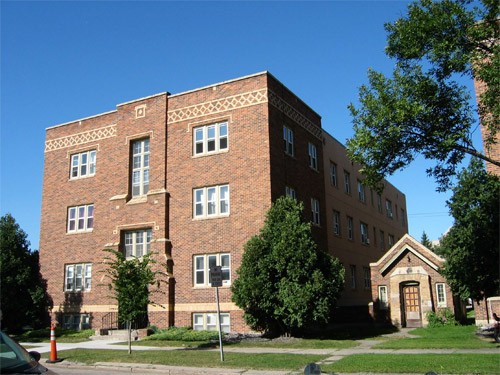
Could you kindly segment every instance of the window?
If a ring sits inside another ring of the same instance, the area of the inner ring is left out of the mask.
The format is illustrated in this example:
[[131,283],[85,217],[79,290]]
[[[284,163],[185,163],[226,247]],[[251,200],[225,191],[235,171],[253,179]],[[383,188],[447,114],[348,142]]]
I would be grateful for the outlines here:
[[393,218],[392,203],[390,200],[386,199],[386,211],[387,217],[392,219]]
[[64,290],[69,292],[82,291],[89,291],[91,288],[91,282],[92,264],[88,263],[83,263],[79,264],[71,264],[65,266],[65,286]]
[[283,129],[284,149],[286,154],[291,155],[289,156],[294,156],[294,138],[293,131],[289,128],[285,126],[284,125]]
[[72,233],[92,231],[93,229],[93,215],[94,207],[92,203],[88,205],[84,205],[71,207],[68,208],[67,227],[67,232]]
[[75,179],[85,177],[94,176],[96,167],[96,151],[94,150],[84,152],[80,153],[71,155],[71,167],[70,178]]
[[364,244],[369,245],[370,243],[368,235],[368,225],[362,222],[360,224],[361,242]]
[[406,218],[405,211],[402,207],[401,209],[401,216],[402,226],[405,227],[406,227]]
[[222,277],[223,285],[229,285],[231,281],[230,254],[206,254],[202,255],[198,255],[194,256],[194,285],[197,286],[205,286],[203,287],[211,286],[210,273],[210,268],[214,266],[221,266],[222,272]]
[[371,289],[371,279],[370,268],[366,267],[363,267],[364,281],[364,289]]
[[356,266],[354,265],[350,265],[350,269],[351,285],[351,289],[356,289]]
[[309,166],[309,167],[315,170],[319,169],[318,168],[317,148],[316,147],[314,144],[310,143],[308,143]]
[[132,175],[131,179],[132,191],[132,196],[134,197],[147,194],[149,190],[149,185],[150,177],[149,172],[150,144],[149,139],[143,139],[141,140],[137,140],[132,143]]
[[340,212],[334,210],[333,213],[333,229],[334,233],[336,236],[340,236],[341,234],[341,233]]
[[[218,330],[217,323],[217,313],[193,313],[193,330],[203,330],[216,331]],[[220,319],[221,331],[226,333],[230,332],[230,313],[220,313]]]
[[383,285],[378,286],[379,305],[380,309],[384,310],[388,308],[388,299],[387,286]]
[[365,187],[362,182],[358,180],[357,183],[358,193],[358,197],[361,202],[365,202],[366,201],[365,192]]
[[445,284],[443,283],[436,283],[436,287],[437,303],[438,307],[445,307],[447,306],[446,297]]
[[150,253],[152,230],[150,229],[143,229],[145,230],[124,231],[124,246],[125,254],[126,258],[137,257],[141,257],[146,254]]
[[380,246],[381,250],[385,250],[385,235],[384,231],[380,230]]
[[347,218],[348,239],[351,240],[355,239],[354,238],[353,233],[353,218],[349,216]]
[[320,205],[318,200],[314,198],[311,198],[311,207],[312,219],[312,223],[316,225],[320,225]]
[[344,192],[347,194],[351,194],[350,183],[350,173],[344,170]]
[[228,149],[228,122],[222,122],[195,128],[194,131],[194,147],[193,151],[194,155],[203,155],[221,152]]
[[377,207],[379,212],[382,213],[382,198],[380,194],[377,194]]
[[373,228],[373,244],[376,248],[377,244],[377,230],[374,226]]
[[73,330],[79,331],[83,329],[89,329],[90,327],[90,314],[64,314],[63,317],[63,328]]
[[330,163],[330,181],[331,185],[336,186],[337,186],[337,166],[335,163],[331,162]]
[[395,242],[394,238],[394,235],[389,234],[388,237],[388,243],[390,249],[394,244]]
[[221,216],[229,214],[229,185],[219,185],[221,186],[216,186],[194,189],[193,193],[194,195],[194,218],[204,218]]
[[290,197],[294,199],[296,199],[296,193],[294,189],[288,186],[285,187],[285,192],[286,196]]

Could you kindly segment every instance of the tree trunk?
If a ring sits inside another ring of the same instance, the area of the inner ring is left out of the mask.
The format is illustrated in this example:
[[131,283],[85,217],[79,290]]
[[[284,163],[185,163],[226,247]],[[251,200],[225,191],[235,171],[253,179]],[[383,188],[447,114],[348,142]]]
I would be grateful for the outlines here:
[[129,319],[127,322],[127,328],[128,346],[128,354],[131,354],[132,351],[131,346],[131,322]]

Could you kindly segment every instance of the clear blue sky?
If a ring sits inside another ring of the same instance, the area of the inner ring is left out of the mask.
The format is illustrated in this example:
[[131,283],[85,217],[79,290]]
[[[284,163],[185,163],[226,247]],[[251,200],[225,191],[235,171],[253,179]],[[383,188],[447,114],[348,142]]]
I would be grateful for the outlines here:
[[[386,36],[383,25],[405,14],[408,1],[291,1],[243,2],[103,1],[99,2],[71,1],[1,1],[1,167],[0,214],[11,213],[27,233],[33,249],[38,249],[42,186],[45,128],[112,110],[120,103],[166,91],[173,94],[265,70],[269,71],[322,116],[323,128],[343,143],[353,134],[351,118],[346,105],[357,100],[358,87],[367,82],[367,68],[390,73],[394,63],[384,55]],[[451,195],[435,192],[435,182],[426,176],[425,169],[432,164],[421,160],[404,171],[388,179],[406,194],[410,233],[419,240],[424,230],[431,239],[438,239],[452,224],[445,202]]]

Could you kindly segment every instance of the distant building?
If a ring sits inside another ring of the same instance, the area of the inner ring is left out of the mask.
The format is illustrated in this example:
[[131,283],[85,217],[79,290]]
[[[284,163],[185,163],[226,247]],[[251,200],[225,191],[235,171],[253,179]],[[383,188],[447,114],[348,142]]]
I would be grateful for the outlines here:
[[347,159],[343,146],[321,128],[321,117],[268,72],[264,72],[177,94],[162,93],[117,105],[115,110],[48,128],[46,132],[40,247],[41,271],[48,284],[48,291],[54,302],[53,317],[66,327],[110,328],[115,324],[118,307],[104,283],[104,248],[123,251],[127,257],[138,257],[152,251],[158,261],[167,265],[169,283],[158,294],[155,285],[150,289],[157,305],[148,307],[148,322],[159,327],[191,326],[195,329],[215,329],[215,292],[209,281],[209,266],[221,265],[224,285],[220,288],[221,322],[224,331],[248,332],[242,312],[231,300],[230,286],[241,263],[244,244],[262,228],[267,210],[275,199],[286,194],[304,202],[306,214],[313,224],[313,234],[319,245],[340,259],[346,268],[346,286],[339,306],[366,312],[371,296],[370,264],[408,232],[405,195],[389,183],[381,196],[363,186],[357,167]]

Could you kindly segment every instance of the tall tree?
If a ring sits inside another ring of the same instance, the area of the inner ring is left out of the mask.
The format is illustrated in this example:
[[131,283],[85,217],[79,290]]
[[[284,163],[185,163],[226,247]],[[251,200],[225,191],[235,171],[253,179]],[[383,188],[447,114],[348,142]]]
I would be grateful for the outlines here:
[[442,240],[438,251],[446,258],[443,272],[453,291],[464,299],[471,298],[479,301],[486,297],[500,295],[499,261],[500,257],[499,247],[500,205],[500,181],[498,176],[486,173],[481,161],[473,158],[469,167],[458,174],[458,184],[453,190],[453,195],[447,203],[454,220],[454,225]]
[[425,231],[422,234],[421,241],[420,239],[421,244],[428,248],[428,249],[433,250],[434,250],[434,246],[428,236]]
[[156,263],[150,252],[140,258],[127,259],[123,252],[111,249],[105,249],[110,255],[105,257],[105,261],[106,269],[103,271],[108,280],[107,286],[113,293],[113,297],[117,300],[119,321],[126,324],[128,331],[129,355],[131,352],[131,345],[130,336],[132,323],[138,323],[146,317],[148,312],[148,305],[154,303],[151,298],[149,287],[157,283],[158,288],[155,292],[159,292],[162,272],[152,269],[152,265]]
[[349,157],[362,165],[367,184],[381,189],[382,178],[408,166],[418,154],[436,162],[435,166],[426,170],[428,174],[435,177],[440,191],[450,187],[450,178],[456,174],[457,167],[466,155],[473,155],[500,167],[500,160],[488,156],[473,147],[472,134],[477,127],[471,100],[471,93],[457,79],[461,77],[475,77],[485,83],[486,91],[481,95],[479,107],[482,123],[489,131],[488,144],[494,144],[500,125],[500,82],[499,9],[498,0],[477,0],[474,7],[469,0],[420,0],[409,5],[407,15],[392,23],[384,24],[388,33],[386,54],[396,62],[392,78],[371,69],[368,73],[369,83],[359,89],[359,108],[350,103],[349,108],[353,117],[355,135],[347,141]]
[[295,330],[315,324],[326,323],[331,318],[334,305],[342,290],[344,279],[344,270],[340,262],[318,248],[311,235],[310,223],[303,221],[303,204],[288,197],[281,197],[273,204],[267,214],[265,223],[259,234],[253,237],[246,243],[241,265],[237,272],[239,276],[232,285],[233,301],[244,310],[246,323],[253,329],[275,334],[292,334]]
[[0,218],[0,285],[1,291],[0,295],[1,323],[2,329],[17,332],[21,330],[23,326],[30,326],[36,328],[40,328],[47,325],[49,321],[48,309],[53,305],[46,291],[46,283],[41,276],[40,272],[38,251],[31,251],[27,235],[20,227],[11,214],[6,214]]

